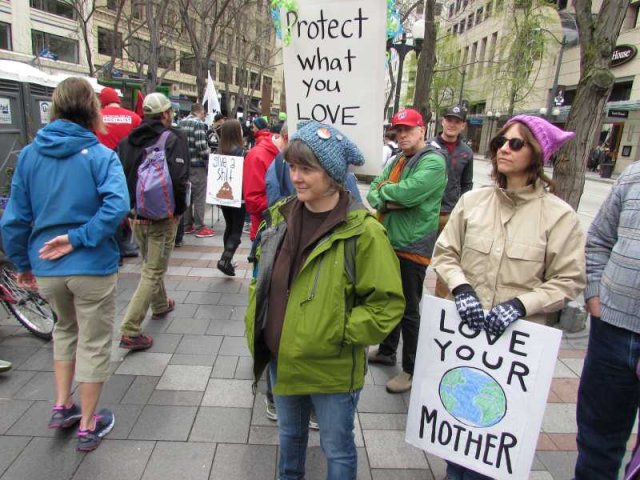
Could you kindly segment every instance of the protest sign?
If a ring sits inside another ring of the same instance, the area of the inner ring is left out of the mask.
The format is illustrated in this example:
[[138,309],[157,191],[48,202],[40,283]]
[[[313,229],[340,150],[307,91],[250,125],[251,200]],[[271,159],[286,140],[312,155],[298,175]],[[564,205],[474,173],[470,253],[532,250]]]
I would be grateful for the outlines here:
[[224,206],[241,207],[242,193],[243,165],[244,158],[240,156],[231,156],[214,154],[210,154],[207,182],[206,203]]
[[289,131],[290,135],[294,132],[299,121],[312,120],[333,125],[344,133],[359,146],[365,157],[365,164],[355,170],[372,175],[379,173],[383,130],[385,50],[386,30],[386,0],[298,0],[296,11],[287,12],[283,9],[281,13],[282,29],[291,28],[291,44],[284,47],[284,67]]
[[422,317],[406,432],[407,442],[428,452],[499,480],[528,478],[534,455],[561,339],[559,330],[523,320],[517,321],[497,339],[484,331],[474,332],[461,323],[454,302],[425,295],[422,304]]

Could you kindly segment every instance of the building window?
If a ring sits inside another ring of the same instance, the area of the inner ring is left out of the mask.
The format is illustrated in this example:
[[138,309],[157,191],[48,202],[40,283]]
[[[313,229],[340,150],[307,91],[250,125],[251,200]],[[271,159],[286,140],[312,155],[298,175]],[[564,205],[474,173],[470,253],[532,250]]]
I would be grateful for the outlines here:
[[75,17],[75,12],[72,3],[61,2],[56,0],[30,0],[30,6],[33,8],[57,15],[72,19],[76,18]]
[[456,35],[458,32],[458,26],[456,23],[454,26],[453,24],[453,28],[452,31],[453,35]]
[[209,71],[211,75],[212,79],[212,80],[216,80],[216,62],[210,59],[208,64],[209,66]]
[[218,66],[220,66],[220,78],[219,78],[221,82],[230,83],[234,82],[233,81],[232,72],[233,74],[233,67],[222,63]]
[[450,18],[454,15],[455,7],[455,6],[452,2],[449,6],[449,18]]
[[79,64],[78,55],[78,42],[75,40],[32,29],[31,35],[32,39],[32,54],[38,56],[46,49],[53,56],[57,56],[58,60]]
[[124,0],[107,0],[106,4],[107,8],[108,9],[114,11],[118,11],[124,3]]
[[422,16],[424,13],[424,3],[422,2],[417,6],[416,10],[416,14],[420,16]]
[[131,16],[135,19],[139,20],[143,20],[145,17],[145,7],[144,2],[138,1],[140,0],[136,0],[132,2],[131,7]]
[[0,49],[5,50],[12,50],[11,33],[11,25],[0,21]]
[[183,73],[196,76],[195,56],[190,53],[182,52],[180,60],[180,72]]
[[158,61],[158,67],[168,69],[175,70],[176,50],[165,46],[161,46],[159,50]]
[[136,38],[132,39],[127,51],[129,59],[135,62],[140,63],[147,63],[150,55],[150,42]]
[[485,16],[485,20],[489,18],[491,15],[493,7],[493,1],[489,1],[486,6]]
[[617,83],[615,83],[607,102],[618,101],[623,101],[630,100],[633,85],[633,81],[624,81]]
[[458,12],[460,10],[461,6],[461,0],[457,0],[456,2],[456,6],[455,11]]
[[469,30],[473,27],[474,23],[474,15],[472,14],[468,16],[467,21],[467,28],[465,29]]
[[483,14],[484,12],[483,7],[480,7],[476,12],[476,25],[480,24],[483,20]]
[[458,28],[458,31],[461,35],[464,32],[465,28],[465,22],[463,19],[462,23],[461,21]]
[[98,53],[110,56],[114,56],[117,58],[122,58],[122,34],[118,33],[116,37],[115,32],[99,27],[98,30]]
[[235,78],[235,84],[240,87],[246,87],[248,78],[247,75],[247,71],[243,69],[237,68],[236,67]]
[[254,90],[260,90],[261,88],[261,78],[259,74],[254,72],[250,72],[250,88]]

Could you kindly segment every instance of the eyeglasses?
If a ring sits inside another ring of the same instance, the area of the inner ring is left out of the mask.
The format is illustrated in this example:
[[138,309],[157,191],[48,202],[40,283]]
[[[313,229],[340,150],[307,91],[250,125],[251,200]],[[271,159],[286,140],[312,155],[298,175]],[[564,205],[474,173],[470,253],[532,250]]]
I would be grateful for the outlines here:
[[513,151],[518,151],[522,149],[528,142],[523,139],[519,138],[511,138],[509,139],[504,136],[496,136],[491,142],[491,146],[492,150],[496,151],[503,147],[507,142],[509,147]]

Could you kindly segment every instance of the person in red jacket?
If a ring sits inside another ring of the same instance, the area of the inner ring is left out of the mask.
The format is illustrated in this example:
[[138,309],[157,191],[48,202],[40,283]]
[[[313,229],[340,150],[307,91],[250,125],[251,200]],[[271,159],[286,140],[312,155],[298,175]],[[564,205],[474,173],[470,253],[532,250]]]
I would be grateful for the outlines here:
[[114,151],[121,140],[129,135],[132,130],[140,125],[142,119],[137,114],[120,106],[121,101],[117,93],[113,88],[106,87],[100,92],[99,96],[101,107],[101,115],[106,128],[106,133],[97,133],[99,142]]
[[[120,141],[129,135],[132,130],[141,124],[141,117],[137,114],[120,106],[120,98],[115,90],[109,87],[104,87],[99,96],[101,108],[100,113],[104,124],[106,128],[104,133],[95,132],[100,143],[110,149],[115,151]],[[116,237],[120,251],[120,260],[119,264],[122,265],[124,257],[137,257],[139,250],[137,245],[133,239],[133,235],[127,219],[124,219],[118,230]]]
[[247,154],[244,161],[243,180],[243,189],[246,208],[251,217],[250,239],[254,240],[261,222],[263,213],[267,208],[268,204],[266,191],[265,176],[267,170],[279,152],[279,150],[272,140],[272,134],[268,127],[267,123],[263,118],[259,117],[254,120],[252,127],[255,133],[256,145]]

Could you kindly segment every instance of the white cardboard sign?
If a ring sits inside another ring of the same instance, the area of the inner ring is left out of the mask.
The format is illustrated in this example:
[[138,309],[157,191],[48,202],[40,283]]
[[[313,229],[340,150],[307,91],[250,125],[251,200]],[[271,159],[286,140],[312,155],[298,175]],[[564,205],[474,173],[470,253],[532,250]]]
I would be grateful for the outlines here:
[[10,98],[0,98],[0,124],[12,124],[12,116]]
[[231,156],[214,154],[210,154],[207,182],[206,202],[210,204],[235,207],[240,207],[242,199],[242,190],[243,168],[244,158],[240,156]]
[[476,333],[461,323],[454,302],[429,296],[424,296],[422,303],[422,316],[406,433],[406,442],[428,452],[498,480],[528,478],[533,460],[561,338],[560,330],[522,320],[518,321],[508,328],[498,340],[484,332]]
[[386,0],[298,0],[298,11],[287,13],[283,8],[281,15],[283,32],[287,30],[287,25],[291,25],[291,44],[284,47],[284,67],[289,133],[293,134],[299,121],[312,120],[333,125],[347,135],[360,148],[365,158],[365,165],[355,168],[360,172],[375,175],[379,173],[383,130],[385,49],[386,31]]

